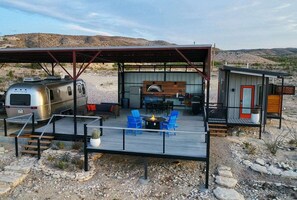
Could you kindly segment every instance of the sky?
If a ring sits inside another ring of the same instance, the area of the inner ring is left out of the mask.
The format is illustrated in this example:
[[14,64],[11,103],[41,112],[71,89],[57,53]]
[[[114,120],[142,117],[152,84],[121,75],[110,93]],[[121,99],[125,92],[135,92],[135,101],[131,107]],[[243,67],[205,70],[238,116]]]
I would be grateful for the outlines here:
[[74,35],[96,35],[119,36],[143,38],[150,40],[163,40],[180,45],[197,44],[214,44],[219,48],[227,50],[232,49],[273,48],[297,47],[297,0],[213,0],[209,1],[203,0],[0,0],[0,35],[6,35],[24,33],[52,33]]

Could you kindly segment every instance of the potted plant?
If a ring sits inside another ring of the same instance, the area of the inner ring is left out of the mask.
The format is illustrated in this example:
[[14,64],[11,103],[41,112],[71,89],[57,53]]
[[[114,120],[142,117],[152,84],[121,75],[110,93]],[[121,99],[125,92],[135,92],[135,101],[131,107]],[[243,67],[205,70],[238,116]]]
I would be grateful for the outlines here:
[[100,136],[101,134],[100,130],[96,129],[95,128],[92,132],[92,137],[90,138],[90,142],[91,146],[95,147],[99,147],[99,146],[101,142]]
[[252,109],[251,112],[251,121],[256,124],[257,123],[259,123],[260,117],[260,111],[258,107],[256,107]]

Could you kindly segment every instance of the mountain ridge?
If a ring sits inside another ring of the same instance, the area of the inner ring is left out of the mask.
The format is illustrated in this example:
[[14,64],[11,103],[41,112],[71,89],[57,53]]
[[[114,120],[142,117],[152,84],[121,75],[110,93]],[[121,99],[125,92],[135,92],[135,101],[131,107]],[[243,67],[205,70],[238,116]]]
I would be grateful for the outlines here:
[[[44,47],[42,48],[51,47],[70,47],[105,46],[149,46],[176,45],[162,40],[147,40],[143,38],[135,38],[119,36],[107,36],[97,35],[93,36],[83,35],[69,35],[46,33],[23,33],[21,34],[17,34],[0,36],[0,48],[29,48]],[[247,64],[245,63],[253,64],[274,65],[280,60],[279,57],[285,57],[290,58],[297,59],[297,48],[275,48],[267,49],[263,48],[253,49],[225,50],[214,48],[215,51],[214,58],[215,61],[220,63]]]

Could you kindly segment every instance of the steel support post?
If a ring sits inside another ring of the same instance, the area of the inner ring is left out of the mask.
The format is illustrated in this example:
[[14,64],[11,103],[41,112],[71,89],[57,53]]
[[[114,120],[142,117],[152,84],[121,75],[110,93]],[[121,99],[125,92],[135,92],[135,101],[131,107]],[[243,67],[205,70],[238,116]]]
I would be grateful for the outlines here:
[[7,122],[5,117],[4,120],[4,135],[7,136]]
[[32,113],[32,134],[34,134],[35,130],[35,115],[33,111]]
[[208,189],[209,181],[209,170],[210,154],[210,132],[208,129],[207,134],[207,150],[206,154],[207,152],[206,157],[206,173],[205,177],[206,175],[205,180],[205,188]]
[[146,156],[144,159],[144,179],[147,180],[148,178],[148,164]]
[[284,86],[284,78],[283,77],[281,78],[282,80],[281,95],[281,99],[280,112],[279,127],[279,129],[281,129],[282,123],[282,117],[283,103],[283,94],[284,90],[283,92]]
[[122,130],[123,138],[123,150],[125,150],[125,129]]
[[74,123],[74,135],[77,136],[77,116],[76,118],[77,114],[77,93],[76,88],[77,90],[76,84],[77,80],[76,75],[76,52],[74,51],[72,52],[73,60],[73,103],[74,103],[73,107]]
[[37,144],[38,148],[37,146],[38,154],[38,161],[41,157],[40,144],[40,138],[38,138],[37,140]]
[[[103,121],[102,116],[99,121],[100,126],[103,126]],[[104,128],[100,127],[100,132],[101,132],[100,136],[104,135],[103,134],[103,129]]]
[[88,168],[88,159],[87,144],[87,124],[84,124],[84,170],[86,171],[90,170]]
[[226,122],[228,125],[228,121],[229,115],[228,116],[229,110],[229,99],[230,93],[229,95],[230,91],[229,87],[230,83],[230,71],[225,72],[228,74],[226,74],[227,78],[227,85],[226,92],[227,98],[226,113]]
[[15,152],[16,150],[15,154],[16,152],[16,156],[17,158],[19,154],[18,153],[18,139],[16,135],[15,138]]
[[[266,87],[264,91],[264,86],[265,76],[263,73],[262,78],[262,98],[261,103],[260,107],[261,105],[260,112],[260,122],[259,120],[260,126],[259,135],[259,139],[261,139],[262,135],[262,124],[266,124],[262,121],[264,121],[263,118],[263,109],[264,95],[265,97],[267,93],[266,92]],[[265,94],[264,92],[265,90]]]
[[165,152],[165,132],[163,132],[163,155]]

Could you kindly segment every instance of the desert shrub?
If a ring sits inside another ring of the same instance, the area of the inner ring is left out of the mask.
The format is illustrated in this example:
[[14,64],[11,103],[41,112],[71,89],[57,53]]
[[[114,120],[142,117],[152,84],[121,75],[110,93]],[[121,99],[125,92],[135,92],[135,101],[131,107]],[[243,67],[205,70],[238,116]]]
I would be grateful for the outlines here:
[[278,136],[271,139],[267,141],[264,140],[264,142],[268,150],[274,155],[276,155],[277,152],[283,142],[284,139],[288,133],[286,133],[285,134],[284,129]]
[[70,162],[71,160],[71,156],[69,152],[67,152],[61,156],[60,160],[66,162]]
[[297,133],[295,129],[289,129],[288,133],[290,138],[288,142],[288,144],[293,146],[297,147]]
[[80,142],[74,142],[72,145],[72,149],[76,150],[80,150],[82,147],[82,143]]
[[14,71],[10,70],[7,74],[7,75],[11,80],[14,76]]
[[59,160],[55,163],[55,167],[56,167],[63,170],[67,168],[68,167],[68,163],[64,161],[60,160]]
[[83,169],[84,165],[84,161],[79,158],[81,157],[74,157],[73,159],[72,157],[71,163],[75,165],[78,169]]
[[50,155],[47,157],[48,162],[49,161],[54,161],[56,158],[54,156]]
[[59,149],[64,149],[65,148],[65,144],[62,142],[57,142],[56,144]]
[[243,149],[245,149],[248,154],[254,155],[256,152],[256,147],[252,144],[249,142],[243,142]]

